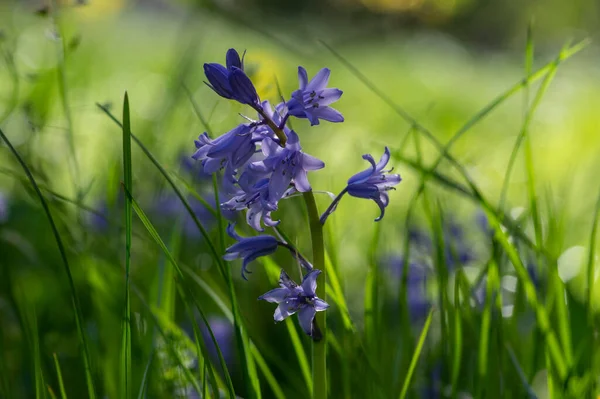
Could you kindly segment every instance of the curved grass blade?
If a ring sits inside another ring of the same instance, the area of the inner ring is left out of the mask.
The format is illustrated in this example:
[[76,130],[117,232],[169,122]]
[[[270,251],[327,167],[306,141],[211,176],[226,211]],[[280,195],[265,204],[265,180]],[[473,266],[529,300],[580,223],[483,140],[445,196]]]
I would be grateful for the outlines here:
[[[131,380],[132,376],[131,353],[131,313],[130,290],[130,280],[132,229],[132,210],[131,197],[126,195],[125,204],[125,235],[126,239],[125,254],[125,304],[122,337],[122,374],[123,382],[121,394],[123,398],[131,398]],[[127,91],[124,96],[123,108],[122,147],[123,151],[124,185],[126,191],[132,194],[132,167],[131,144],[131,134],[129,104]]]
[[559,377],[563,382],[567,378],[571,365],[565,357],[554,332],[551,327],[549,317],[544,306],[539,301],[537,296],[536,289],[526,268],[520,258],[518,252],[514,246],[509,240],[507,234],[503,231],[499,222],[493,213],[489,212],[488,217],[490,225],[495,230],[495,236],[498,242],[503,248],[515,270],[519,281],[523,286],[526,299],[535,312],[538,327],[545,337],[546,342],[549,354]]
[[61,369],[56,353],[54,353],[53,356],[55,366],[56,370],[59,387],[59,388],[61,395],[61,399],[67,399],[66,391],[65,391],[62,374]]
[[432,320],[433,314],[436,309],[432,308],[429,313],[419,338],[417,345],[413,354],[409,368],[404,380],[403,386],[398,399],[404,399],[407,395],[411,380],[415,370],[429,330]]
[[80,302],[78,297],[65,248],[49,207],[36,181],[26,163],[14,147],[3,131],[0,128],[0,137],[7,145],[23,169],[29,181],[33,187],[39,199],[51,227],[65,270],[68,279],[71,297],[75,315],[75,320],[77,325],[78,337],[82,348],[82,352],[84,363],[84,369],[88,391],[88,395],[90,399],[96,398],[94,384],[91,372],[91,361],[86,337],[82,321],[83,319]]
[[538,399],[532,388],[529,384],[525,373],[520,365],[518,360],[514,352],[508,343],[505,343],[505,346],[511,360],[516,370],[520,380],[527,393],[528,397],[531,399]]
[[[152,224],[130,193],[126,191],[125,194],[130,197],[133,209],[136,214],[151,236],[167,257],[177,272],[181,284],[185,285],[185,279],[182,270],[173,256],[162,240],[160,236]],[[230,397],[234,398],[235,394],[231,378],[226,364],[216,339],[205,314],[187,287],[184,287],[186,291],[185,295],[181,290],[180,293],[185,299],[187,294],[189,295],[205,324],[217,351],[219,361],[226,379],[226,383]]]
[[[131,137],[156,167],[167,181],[192,218],[208,245],[212,256],[219,268],[228,286],[231,299],[231,307],[234,320],[236,341],[241,361],[241,368],[243,371],[244,382],[248,390],[248,394],[253,398],[261,399],[260,385],[255,366],[248,347],[249,340],[242,320],[240,314],[230,269],[225,266],[209,235],[192,210],[187,200],[183,195],[170,176],[153,155],[132,132]],[[95,104],[119,126],[123,127],[120,122],[113,116],[109,109],[99,103]]]

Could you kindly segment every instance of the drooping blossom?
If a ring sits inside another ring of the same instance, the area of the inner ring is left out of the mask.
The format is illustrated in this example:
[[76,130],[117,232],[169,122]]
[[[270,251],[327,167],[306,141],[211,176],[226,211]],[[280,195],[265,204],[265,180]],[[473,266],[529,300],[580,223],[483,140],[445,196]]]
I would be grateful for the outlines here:
[[329,306],[326,302],[316,296],[317,278],[321,271],[317,269],[314,269],[305,275],[301,285],[297,285],[287,274],[282,268],[279,281],[280,288],[272,289],[257,299],[279,304],[274,313],[274,320],[278,322],[283,320],[289,316],[298,313],[298,318],[300,325],[306,334],[314,338],[318,338],[318,333],[314,325],[314,319],[316,312],[326,310]]
[[337,204],[345,193],[358,198],[371,199],[379,206],[381,213],[374,221],[378,221],[382,219],[385,213],[385,209],[389,203],[389,197],[387,191],[395,189],[394,186],[400,182],[401,178],[399,174],[390,174],[393,168],[384,170],[390,158],[390,152],[387,145],[380,160],[376,165],[374,158],[369,154],[363,155],[363,159],[367,160],[371,164],[369,168],[356,174],[349,179],[346,187],[336,198],[320,218],[322,224],[324,224],[327,218],[336,208]]
[[235,224],[230,224],[227,228],[227,232],[229,236],[235,239],[238,242],[225,250],[226,254],[222,257],[226,260],[231,260],[239,258],[243,258],[242,277],[247,280],[245,273],[251,273],[247,268],[248,264],[259,257],[269,255],[275,252],[279,244],[275,237],[268,235],[262,235],[251,237],[242,237],[235,232]]
[[343,122],[344,118],[340,112],[328,106],[338,100],[341,96],[343,92],[336,88],[327,88],[330,73],[330,69],[326,68],[321,69],[309,83],[308,79],[307,72],[303,67],[298,66],[299,89],[293,92],[290,99],[287,104],[289,114],[298,118],[306,118],[310,121],[311,125],[318,125],[321,119],[332,122]]

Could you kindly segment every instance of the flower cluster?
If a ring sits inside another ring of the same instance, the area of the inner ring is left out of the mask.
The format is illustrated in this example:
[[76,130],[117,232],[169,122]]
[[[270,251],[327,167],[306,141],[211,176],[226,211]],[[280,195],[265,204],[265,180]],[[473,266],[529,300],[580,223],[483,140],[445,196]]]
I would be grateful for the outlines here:
[[[269,101],[261,101],[256,89],[244,70],[244,56],[240,57],[236,49],[227,50],[225,65],[210,63],[204,64],[204,71],[210,88],[221,97],[249,106],[256,114],[256,119],[247,116],[245,121],[219,137],[211,138],[206,132],[201,134],[195,142],[196,150],[192,157],[200,163],[204,173],[210,174],[222,171],[222,189],[225,194],[224,200],[220,205],[222,211],[232,214],[245,211],[246,222],[253,229],[262,233],[266,226],[275,230],[280,220],[274,220],[273,213],[278,210],[280,201],[296,193],[304,193],[312,190],[307,173],[324,168],[324,162],[304,152],[298,134],[287,126],[289,117],[307,119],[313,127],[323,121],[344,122],[343,114],[329,106],[342,96],[342,90],[327,87],[331,71],[324,67],[310,81],[305,67],[298,67],[299,89],[294,91],[289,98],[273,107]],[[287,248],[306,270],[301,286],[294,283],[282,269],[280,279],[280,287],[265,294],[260,299],[279,304],[274,316],[275,321],[280,321],[297,312],[302,327],[307,334],[315,339],[319,339],[319,331],[313,320],[316,312],[325,310],[329,305],[316,296],[317,277],[321,274],[292,245],[267,234],[243,238],[234,231],[234,224],[230,224],[227,231],[237,242],[226,250],[224,260],[243,259],[242,275],[245,280],[249,263],[260,257],[272,254],[280,247]],[[390,158],[388,147],[377,165],[370,154],[362,157],[372,165],[369,169],[349,178],[348,185],[336,198],[321,218],[322,225],[333,211],[344,194],[374,200],[381,209],[381,215],[375,220],[380,220],[389,201],[387,191],[400,182],[400,175],[388,174],[391,170],[384,170]]]

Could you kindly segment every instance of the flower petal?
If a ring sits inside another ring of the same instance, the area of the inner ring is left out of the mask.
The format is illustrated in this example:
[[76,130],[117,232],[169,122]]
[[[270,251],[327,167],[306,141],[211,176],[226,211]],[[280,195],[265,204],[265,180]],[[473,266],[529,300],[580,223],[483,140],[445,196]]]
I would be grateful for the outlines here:
[[374,200],[377,204],[379,207],[381,212],[380,216],[375,219],[375,222],[379,221],[384,217],[385,211],[385,206],[383,202],[382,202],[380,198],[376,198],[378,199],[374,199]]
[[315,91],[324,89],[327,86],[331,70],[328,68],[322,68],[311,80],[304,89],[306,91]]
[[302,153],[302,167],[303,169],[308,171],[317,170],[321,169],[325,167],[325,163],[321,160],[315,157],[305,153]]
[[236,67],[232,67],[229,74],[229,82],[233,97],[241,103],[250,105],[259,104],[259,99],[256,90],[253,84],[246,74],[241,69]]
[[265,230],[262,228],[260,223],[262,214],[263,213],[262,209],[258,206],[253,206],[248,209],[248,210],[246,214],[246,220],[248,224],[249,225],[257,231],[261,232]]
[[316,291],[317,283],[316,279],[322,271],[318,269],[314,269],[306,274],[303,279],[301,286],[306,296],[314,296]]
[[292,315],[299,310],[294,301],[287,301],[279,304],[279,305],[275,311],[274,316],[274,320],[279,322]]
[[232,91],[231,86],[228,79],[228,73],[227,69],[223,66],[219,64],[213,63],[204,63],[204,71],[206,76],[210,83],[211,84],[206,84],[210,87],[219,95],[223,97],[228,99],[232,99]]
[[280,273],[279,283],[282,288],[286,288],[290,290],[292,290],[297,287],[297,285],[287,274],[283,268]]
[[326,106],[322,106],[324,107],[320,107],[312,109],[312,112],[317,118],[332,122],[343,122],[344,118],[342,114],[338,111],[333,108]]
[[298,317],[299,323],[302,328],[307,335],[312,336],[313,334],[313,322],[316,312],[315,308],[311,306],[304,306],[298,313]]
[[276,288],[274,289],[269,291],[258,298],[260,300],[264,300],[271,303],[279,303],[283,301],[290,292],[290,291],[285,288]]
[[368,184],[364,183],[362,184],[352,184],[348,186],[348,194],[355,197],[359,198],[370,199],[379,199],[380,192],[376,185]]
[[273,202],[273,201],[277,202],[283,195],[283,194],[288,188],[290,184],[292,177],[292,172],[290,167],[287,162],[283,163],[279,162],[275,168],[272,174],[269,182],[268,189],[269,201]]
[[369,154],[363,155],[363,159],[367,160],[371,164],[371,168],[358,173],[351,177],[348,181],[348,185],[364,183],[366,180],[374,174],[376,169],[376,165],[373,157]]
[[376,172],[379,172],[384,169],[388,162],[389,162],[390,156],[390,152],[388,147],[386,145],[384,152],[384,153],[380,159],[380,160],[376,166]]
[[307,192],[311,190],[311,187],[307,177],[307,171],[302,169],[300,169],[296,174],[294,177],[294,181],[296,189],[300,192]]
[[323,311],[330,307],[330,305],[321,299],[319,298],[315,298],[314,303],[314,307],[316,311]]
[[319,95],[320,96],[318,102],[319,106],[322,107],[326,106],[330,104],[331,104],[339,99],[343,93],[343,91],[339,89],[335,88],[324,88]]
[[238,242],[226,249],[226,253],[237,252],[242,252],[251,250],[255,250],[272,249],[274,252],[277,248],[277,241],[275,237],[267,235],[258,235],[260,236],[248,237],[243,238]]
[[232,48],[227,51],[226,56],[226,65],[227,69],[229,69],[234,66],[238,68],[243,69],[242,64],[240,57],[238,53],[235,49]]
[[304,90],[305,89],[308,83],[307,71],[301,66],[299,66],[298,69],[299,89]]

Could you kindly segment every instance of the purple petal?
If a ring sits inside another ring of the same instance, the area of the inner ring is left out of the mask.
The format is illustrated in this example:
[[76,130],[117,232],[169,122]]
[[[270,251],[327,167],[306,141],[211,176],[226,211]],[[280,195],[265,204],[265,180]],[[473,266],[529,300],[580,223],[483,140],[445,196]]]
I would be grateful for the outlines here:
[[275,311],[274,316],[274,320],[278,322],[279,322],[292,315],[298,311],[298,307],[291,307],[289,303],[289,301],[287,301],[279,304],[279,305]]
[[249,225],[257,231],[261,232],[265,230],[262,228],[260,223],[262,214],[262,209],[258,206],[253,206],[248,209],[248,210],[246,214],[246,220],[248,224]]
[[264,248],[266,249],[260,249],[256,251],[249,254],[249,255],[244,258],[242,268],[242,277],[247,280],[245,276],[245,272],[252,273],[247,270],[247,265],[256,259],[260,257],[272,254],[275,250],[268,248]]
[[276,167],[271,176],[269,183],[269,200],[277,202],[283,195],[283,194],[288,188],[290,184],[292,177],[292,173],[291,169],[287,163],[283,163],[279,162]]
[[208,64],[204,64],[204,71],[206,76],[210,83],[211,84],[206,84],[212,89],[219,95],[225,98],[232,99],[232,91],[231,86],[228,79],[228,72],[226,68],[220,64],[212,63]]
[[302,156],[302,168],[305,170],[309,171],[314,170],[318,170],[324,168],[325,164],[323,161],[315,157],[305,153],[303,153]]
[[236,67],[232,67],[229,74],[229,83],[231,87],[232,94],[235,99],[241,103],[250,105],[257,104],[259,101],[258,95],[253,84],[246,74],[241,69]]
[[376,166],[376,172],[379,172],[384,169],[384,168],[387,164],[389,162],[390,156],[390,152],[388,147],[386,145],[384,152],[384,153],[380,159],[380,160]]
[[282,288],[287,288],[288,290],[292,290],[296,288],[297,284],[288,276],[286,272],[282,269],[280,273],[279,283]]
[[381,213],[379,217],[375,219],[375,222],[379,221],[384,217],[385,211],[385,206],[383,202],[382,202],[380,198],[374,199],[375,203],[376,202],[380,209]]
[[331,72],[329,68],[322,68],[313,78],[306,86],[304,89],[306,91],[315,91],[325,89],[328,83],[329,77]]
[[299,138],[296,132],[292,130],[288,133],[287,134],[287,138],[286,149],[288,149],[292,151],[300,151],[301,149],[299,142]]
[[376,185],[366,184],[352,184],[348,186],[348,194],[355,197],[360,198],[368,199],[379,200],[380,192]]
[[370,154],[363,155],[363,159],[367,160],[371,164],[371,168],[358,173],[351,177],[348,181],[348,185],[363,183],[370,177],[375,173],[376,167],[374,160]]
[[[310,109],[306,109],[304,113],[306,118],[310,121],[312,127],[313,126],[318,125],[320,124],[318,115],[313,111],[316,109],[312,108],[308,108]],[[302,116],[298,116],[296,117],[300,117]]]
[[311,190],[311,187],[307,177],[307,171],[302,169],[300,169],[296,174],[294,177],[294,181],[296,189],[300,192],[307,192]]
[[320,107],[312,110],[312,113],[321,119],[332,122],[343,122],[344,118],[342,114],[338,111],[328,106],[323,106],[325,107]]
[[271,303],[279,303],[283,301],[290,292],[290,291],[285,288],[276,288],[264,294],[257,299],[262,300],[264,300]]
[[326,303],[326,302],[319,298],[315,298],[314,303],[314,307],[316,311],[323,311],[330,307],[330,305]]
[[299,89],[304,90],[305,89],[308,83],[307,71],[301,66],[299,66],[298,69]]
[[317,283],[317,278],[322,270],[314,269],[306,274],[303,279],[301,286],[306,296],[314,296],[316,291]]
[[278,225],[280,222],[280,220],[274,222],[271,216],[271,212],[267,212],[263,214],[263,220],[264,224],[270,227],[274,227]]
[[241,241],[243,238],[235,232],[235,223],[229,223],[226,229],[227,234],[231,237],[237,241]]
[[313,322],[316,312],[315,308],[311,306],[304,306],[298,313],[298,319],[300,325],[307,335],[312,336],[312,332]]
[[226,56],[226,63],[227,69],[229,69],[234,66],[238,68],[243,69],[242,67],[242,63],[239,56],[238,52],[234,49],[232,48],[227,51]]
[[229,252],[231,253],[226,253],[223,257],[224,260],[231,261],[236,259],[240,257],[240,253],[238,252]]
[[207,158],[203,165],[203,169],[204,173],[211,174],[216,172],[220,170],[223,165],[224,158]]
[[258,235],[260,236],[242,238],[241,240],[226,249],[226,253],[239,252],[262,250],[270,249],[274,252],[277,248],[277,241],[275,237],[267,235]]
[[339,89],[335,88],[326,88],[319,94],[321,98],[319,98],[318,102],[319,106],[326,106],[336,101],[340,98],[343,93],[343,91]]

